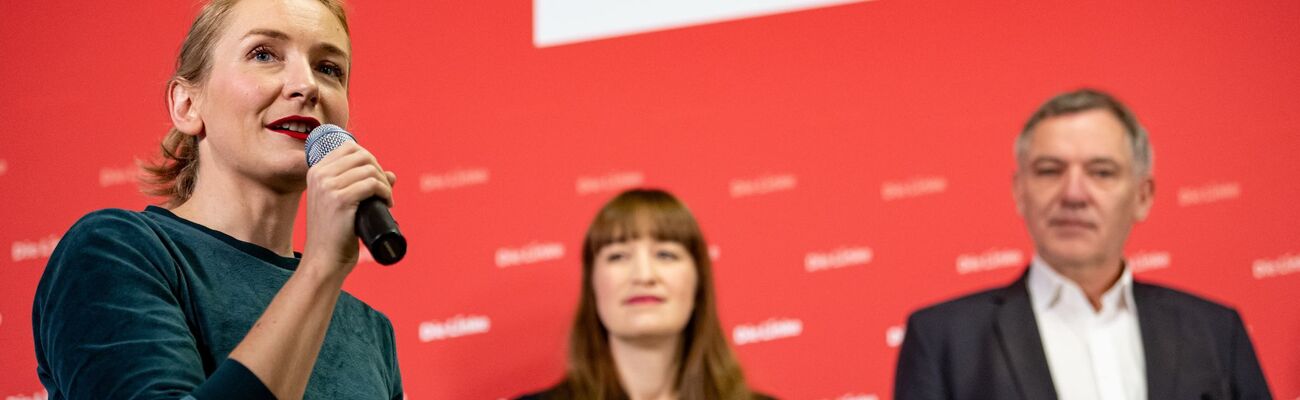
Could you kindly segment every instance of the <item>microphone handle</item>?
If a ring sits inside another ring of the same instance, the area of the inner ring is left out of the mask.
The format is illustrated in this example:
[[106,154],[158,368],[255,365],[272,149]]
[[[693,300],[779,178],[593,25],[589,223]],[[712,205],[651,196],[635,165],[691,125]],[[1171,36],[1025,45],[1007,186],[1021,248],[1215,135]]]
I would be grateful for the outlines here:
[[406,240],[399,230],[397,224],[392,216],[386,203],[378,197],[371,197],[360,203],[355,216],[355,232],[375,260],[382,265],[391,265],[401,260],[405,256],[407,245]]

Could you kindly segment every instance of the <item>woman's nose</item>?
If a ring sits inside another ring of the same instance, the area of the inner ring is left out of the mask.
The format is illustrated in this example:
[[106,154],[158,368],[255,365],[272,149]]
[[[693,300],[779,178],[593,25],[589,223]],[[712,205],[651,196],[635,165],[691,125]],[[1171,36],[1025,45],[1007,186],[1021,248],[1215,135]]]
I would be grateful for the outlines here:
[[649,251],[638,251],[636,255],[633,259],[633,270],[632,276],[635,282],[642,284],[649,284],[656,281],[656,273],[652,258]]
[[301,60],[294,62],[290,62],[286,68],[284,76],[284,91],[286,99],[293,100],[302,101],[308,105],[313,106],[319,101],[319,85],[315,74],[308,60]]

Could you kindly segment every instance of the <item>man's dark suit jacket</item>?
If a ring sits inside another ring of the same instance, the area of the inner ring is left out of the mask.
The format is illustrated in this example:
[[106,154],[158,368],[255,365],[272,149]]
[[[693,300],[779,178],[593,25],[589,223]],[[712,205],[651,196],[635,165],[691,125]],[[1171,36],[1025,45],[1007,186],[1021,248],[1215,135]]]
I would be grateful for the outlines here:
[[[966,296],[917,311],[909,317],[896,371],[894,394],[897,400],[934,399],[995,399],[1052,400],[1057,398],[1027,289],[1027,273],[1011,285]],[[1146,380],[1149,400],[1182,399],[1271,399],[1270,393],[1239,314],[1234,310],[1180,291],[1135,281],[1132,287],[1145,355]]]

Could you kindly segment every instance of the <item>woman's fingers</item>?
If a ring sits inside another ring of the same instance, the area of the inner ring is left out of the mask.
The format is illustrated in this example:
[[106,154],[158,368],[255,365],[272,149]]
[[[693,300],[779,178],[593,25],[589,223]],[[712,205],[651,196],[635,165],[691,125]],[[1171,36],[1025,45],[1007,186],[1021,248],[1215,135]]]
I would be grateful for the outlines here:
[[375,157],[369,152],[354,142],[346,142],[320,160],[316,165],[311,167],[311,171],[319,169],[323,173],[335,175],[345,170],[368,164],[376,168],[381,174],[383,170]]
[[392,190],[388,174],[381,173],[376,169],[363,164],[343,172],[333,177],[327,179],[326,188],[338,191],[340,200],[353,204],[357,204],[369,197],[378,196],[391,204]]
[[307,244],[304,249],[304,259],[309,257],[325,261],[324,265],[333,265],[335,269],[326,271],[330,273],[348,273],[355,264],[357,256],[357,241],[354,223],[357,206],[366,199],[377,196],[392,206],[392,184],[395,180],[395,174],[384,170],[371,153],[353,142],[346,142],[325,156],[307,171]]
[[[393,206],[393,184],[396,180],[396,174],[383,170],[374,155],[352,142],[346,142],[335,149],[308,171],[309,179],[316,179],[324,190],[341,190],[342,202],[350,204],[357,204],[371,196],[381,197],[389,206]],[[374,179],[381,186],[372,186],[368,183],[358,187],[351,187],[358,182],[364,181],[364,179]]]

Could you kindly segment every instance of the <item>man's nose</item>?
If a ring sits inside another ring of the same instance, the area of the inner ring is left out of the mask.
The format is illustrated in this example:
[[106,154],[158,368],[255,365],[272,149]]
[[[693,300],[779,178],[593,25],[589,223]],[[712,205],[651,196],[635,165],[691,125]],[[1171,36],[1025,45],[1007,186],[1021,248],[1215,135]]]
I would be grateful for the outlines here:
[[1073,208],[1085,206],[1090,200],[1090,190],[1088,184],[1086,171],[1080,167],[1075,167],[1067,170],[1061,196],[1061,201],[1064,206]]

